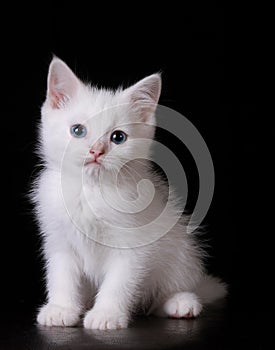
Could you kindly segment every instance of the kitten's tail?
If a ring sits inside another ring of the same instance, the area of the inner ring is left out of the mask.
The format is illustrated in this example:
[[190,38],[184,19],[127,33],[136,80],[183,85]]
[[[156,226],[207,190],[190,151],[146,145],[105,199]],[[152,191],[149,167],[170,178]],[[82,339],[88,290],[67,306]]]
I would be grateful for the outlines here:
[[195,290],[195,292],[204,304],[210,303],[218,299],[225,297],[227,293],[227,285],[218,278],[214,277],[210,275],[204,275],[203,279],[201,281]]

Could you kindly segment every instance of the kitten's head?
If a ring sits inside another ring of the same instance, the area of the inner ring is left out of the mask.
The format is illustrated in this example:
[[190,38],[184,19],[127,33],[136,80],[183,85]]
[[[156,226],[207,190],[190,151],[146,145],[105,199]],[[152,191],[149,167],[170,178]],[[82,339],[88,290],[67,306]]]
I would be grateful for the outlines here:
[[92,87],[81,82],[65,63],[58,58],[54,58],[49,66],[47,97],[42,109],[41,138],[41,147],[44,159],[53,167],[59,168],[65,164],[67,169],[81,168],[90,175],[104,169],[110,171],[117,169],[124,163],[137,158],[148,158],[150,146],[154,135],[155,123],[155,112],[161,89],[161,80],[159,74],[154,74],[142,80],[125,90],[121,89],[114,91]]

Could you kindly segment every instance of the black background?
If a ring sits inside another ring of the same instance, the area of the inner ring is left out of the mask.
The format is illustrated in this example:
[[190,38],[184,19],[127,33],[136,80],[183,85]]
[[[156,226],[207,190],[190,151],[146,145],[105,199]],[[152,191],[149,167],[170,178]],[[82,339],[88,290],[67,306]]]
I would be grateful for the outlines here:
[[[116,87],[122,83],[128,85],[152,73],[162,71],[163,89],[160,103],[181,112],[194,124],[206,141],[214,162],[216,177],[215,195],[209,212],[205,220],[208,230],[206,235],[210,245],[209,252],[211,256],[208,265],[210,271],[220,276],[229,284],[232,307],[255,305],[255,298],[264,295],[267,275],[264,247],[264,234],[261,230],[263,208],[256,198],[259,191],[259,181],[261,157],[256,136],[264,122],[264,116],[259,114],[259,98],[261,69],[262,65],[261,56],[262,37],[259,33],[258,9],[251,6],[244,9],[211,4],[179,7],[172,4],[160,4],[152,9],[138,3],[130,3],[120,8],[106,4],[102,6],[49,2],[40,2],[35,5],[16,5],[1,12],[8,22],[2,30],[2,104],[2,157],[1,173],[8,178],[3,182],[2,201],[4,205],[1,234],[2,282],[1,291],[6,299],[3,308],[8,310],[20,308],[34,310],[43,299],[42,264],[38,254],[41,245],[26,194],[37,171],[35,166],[37,161],[34,151],[36,144],[36,126],[40,116],[40,107],[45,97],[47,70],[53,54],[59,56],[82,78],[100,86]],[[180,157],[184,147],[180,145],[174,150]],[[191,170],[188,181],[193,182]]]

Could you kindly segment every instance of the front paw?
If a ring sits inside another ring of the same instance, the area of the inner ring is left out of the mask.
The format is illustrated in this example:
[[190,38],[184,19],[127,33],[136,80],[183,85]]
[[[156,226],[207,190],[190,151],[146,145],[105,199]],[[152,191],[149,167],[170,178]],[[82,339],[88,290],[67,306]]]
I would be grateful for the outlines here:
[[88,312],[87,312],[85,317],[84,320],[84,327],[88,329],[96,329],[101,330],[114,329],[127,328],[128,324],[128,316],[118,311],[110,310],[106,309],[93,309]]
[[192,318],[198,316],[202,310],[202,306],[197,297],[194,293],[186,292],[181,292],[175,294],[164,303],[163,308],[165,312],[169,317],[176,318]]
[[42,325],[47,326],[75,326],[79,321],[79,312],[75,310],[69,308],[65,308],[57,305],[51,304],[45,304],[40,310],[37,317],[37,322]]

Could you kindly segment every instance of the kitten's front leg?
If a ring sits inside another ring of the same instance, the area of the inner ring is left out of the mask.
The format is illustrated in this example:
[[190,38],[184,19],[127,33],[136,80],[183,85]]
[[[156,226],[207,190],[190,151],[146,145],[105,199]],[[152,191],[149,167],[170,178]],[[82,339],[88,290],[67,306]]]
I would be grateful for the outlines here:
[[77,324],[80,318],[81,311],[81,306],[79,302],[79,295],[78,286],[80,279],[80,274],[76,263],[72,254],[69,251],[56,253],[49,257],[47,267],[47,297],[48,301],[45,305],[41,307],[37,317],[38,324],[49,326],[73,326]]
[[86,313],[84,320],[84,327],[90,329],[98,329],[102,330],[109,329],[127,328],[130,316],[130,311],[134,304],[137,297],[136,293],[138,284],[141,276],[132,266],[134,265],[129,262],[121,260],[122,261],[113,261],[108,271],[98,293],[94,307]]

